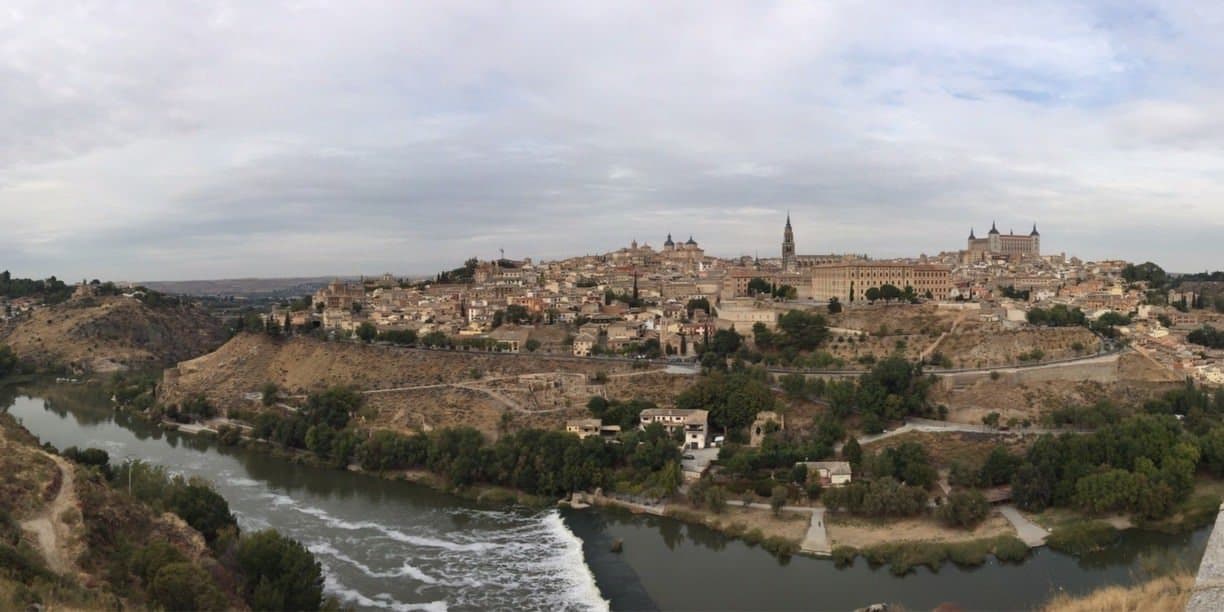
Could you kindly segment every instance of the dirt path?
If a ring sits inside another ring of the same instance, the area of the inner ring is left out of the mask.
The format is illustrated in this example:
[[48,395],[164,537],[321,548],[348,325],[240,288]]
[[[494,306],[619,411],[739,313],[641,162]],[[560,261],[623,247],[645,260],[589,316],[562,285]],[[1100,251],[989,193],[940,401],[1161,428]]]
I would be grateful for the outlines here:
[[61,483],[55,498],[36,516],[21,522],[22,529],[33,534],[37,548],[41,551],[50,569],[60,575],[74,571],[74,564],[70,554],[71,528],[59,518],[68,509],[77,507],[73,468],[67,461],[57,456],[48,455],[59,467],[61,475]]

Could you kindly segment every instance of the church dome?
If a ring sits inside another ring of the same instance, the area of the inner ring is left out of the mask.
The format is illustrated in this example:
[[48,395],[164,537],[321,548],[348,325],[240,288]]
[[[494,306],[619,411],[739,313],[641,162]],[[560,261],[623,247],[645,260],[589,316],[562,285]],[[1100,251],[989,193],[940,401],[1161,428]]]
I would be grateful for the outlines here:
[[687,245],[691,245],[696,246],[697,242],[693,239],[691,235],[690,236],[690,237],[686,243]]
[[670,233],[669,233],[665,242],[664,243],[665,246],[674,246],[674,242]]

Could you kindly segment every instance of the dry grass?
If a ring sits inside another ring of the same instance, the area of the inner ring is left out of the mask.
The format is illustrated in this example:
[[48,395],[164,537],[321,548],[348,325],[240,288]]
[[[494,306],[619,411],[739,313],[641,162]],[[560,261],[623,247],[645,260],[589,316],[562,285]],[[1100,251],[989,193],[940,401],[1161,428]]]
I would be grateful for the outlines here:
[[975,529],[969,530],[948,527],[933,518],[925,517],[920,518],[879,520],[853,517],[839,513],[825,515],[828,535],[833,546],[849,546],[862,549],[882,544],[900,542],[961,542],[1016,534],[1015,530],[1006,519],[997,513],[993,513]]
[[946,433],[920,432],[908,432],[903,434],[883,439],[865,446],[865,450],[877,453],[889,448],[893,448],[908,442],[914,442],[924,447],[930,454],[933,464],[940,467],[945,467],[956,461],[972,466],[981,465],[996,446],[1002,445],[1014,454],[1023,455],[1029,445],[1036,440],[1030,436],[1023,437],[1006,435],[984,434],[962,432]]
[[1044,607],[1045,612],[1142,612],[1164,610],[1183,610],[1190,596],[1194,585],[1194,576],[1188,572],[1181,572],[1173,575],[1157,578],[1144,583],[1128,587],[1114,586],[1103,588],[1083,596],[1075,597],[1064,595],[1057,595]]

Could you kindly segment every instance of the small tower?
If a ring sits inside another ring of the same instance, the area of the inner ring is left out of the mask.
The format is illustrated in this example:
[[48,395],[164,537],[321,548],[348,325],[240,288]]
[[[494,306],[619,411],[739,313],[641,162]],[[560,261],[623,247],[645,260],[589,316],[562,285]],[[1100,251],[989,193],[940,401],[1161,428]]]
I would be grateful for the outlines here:
[[995,223],[992,220],[992,225],[988,235],[989,247],[989,251],[996,254],[1002,252],[1001,241],[1001,235]]
[[793,231],[788,211],[784,232],[784,236],[782,244],[782,254],[783,268],[788,271],[793,270],[795,261],[795,245]]
[[1030,243],[1031,253],[1035,256],[1040,256],[1040,235],[1036,225],[1034,222],[1030,237]]

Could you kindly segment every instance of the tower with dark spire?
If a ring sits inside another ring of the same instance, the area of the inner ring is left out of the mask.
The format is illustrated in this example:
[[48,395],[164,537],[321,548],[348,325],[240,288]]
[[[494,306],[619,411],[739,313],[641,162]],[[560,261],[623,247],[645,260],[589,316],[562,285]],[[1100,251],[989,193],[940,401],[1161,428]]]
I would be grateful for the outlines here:
[[782,246],[782,256],[783,268],[788,271],[793,270],[795,261],[795,245],[793,231],[789,214],[788,212],[785,225]]

